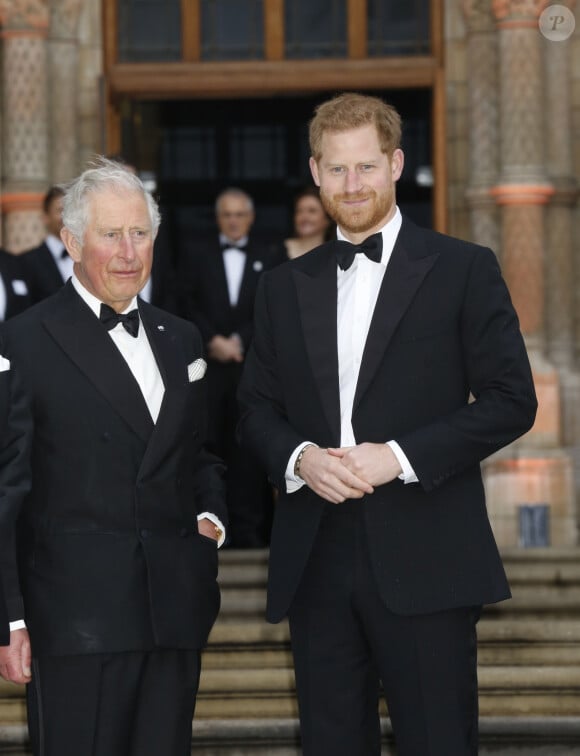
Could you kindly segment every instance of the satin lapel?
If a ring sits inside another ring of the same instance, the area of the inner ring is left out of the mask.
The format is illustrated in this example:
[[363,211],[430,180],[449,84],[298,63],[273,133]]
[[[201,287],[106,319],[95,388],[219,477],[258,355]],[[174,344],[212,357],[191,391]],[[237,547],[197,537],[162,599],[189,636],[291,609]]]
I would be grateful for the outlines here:
[[[410,247],[408,235],[402,230],[394,248],[384,276],[371,322],[362,360],[354,401],[353,409],[355,409],[369,386],[392,337],[400,321],[426,276],[438,257],[437,253],[426,253],[422,256],[418,255],[414,245]],[[414,257],[408,253],[411,248],[415,253]]]
[[218,243],[213,249],[210,257],[206,263],[211,266],[216,284],[215,295],[221,302],[220,306],[225,313],[231,308],[227,278],[223,256],[223,253]]
[[246,252],[246,257],[244,265],[244,269],[239,292],[237,307],[242,307],[248,305],[252,310],[256,292],[257,282],[261,273],[265,269],[264,260],[264,252],[258,245],[257,252],[253,251],[252,241],[250,238],[249,247]]
[[248,299],[255,297],[255,286],[250,286],[251,277],[256,275],[253,269],[254,262],[257,261],[250,252],[246,252],[246,256],[242,278],[240,284],[240,288],[236,307],[241,308]]
[[337,269],[335,257],[331,246],[317,268],[309,265],[303,269],[295,266],[292,270],[297,292],[301,322],[306,345],[306,349],[322,404],[335,444],[340,444],[340,405],[338,371],[337,332]]
[[90,309],[77,294],[69,281],[59,292],[58,306],[44,318],[44,326],[67,355],[138,436],[146,442],[149,438],[154,425],[142,393],[130,369],[111,339],[108,333]]

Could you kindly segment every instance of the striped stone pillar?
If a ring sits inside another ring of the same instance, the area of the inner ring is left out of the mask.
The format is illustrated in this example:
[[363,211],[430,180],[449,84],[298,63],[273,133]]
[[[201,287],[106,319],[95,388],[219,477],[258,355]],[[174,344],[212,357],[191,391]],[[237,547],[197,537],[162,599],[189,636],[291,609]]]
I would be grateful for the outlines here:
[[[556,41],[548,37],[542,39],[544,57],[546,126],[544,130],[547,174],[555,190],[546,217],[546,246],[548,255],[546,269],[546,326],[548,354],[552,361],[560,367],[571,368],[579,355],[574,342],[575,317],[580,321],[580,298],[575,297],[574,266],[574,215],[578,197],[578,183],[574,171],[574,149],[571,93],[572,89],[571,71],[573,64],[572,40]],[[563,0],[559,4],[572,10],[576,4],[573,0]]]
[[546,261],[550,261],[551,251],[548,247],[547,209],[556,191],[547,169],[546,132],[546,85],[544,62],[545,49],[537,20],[550,0],[491,0],[497,26],[499,87],[499,178],[491,193],[498,205],[501,221],[501,262],[528,347],[539,403],[537,419],[533,430],[508,450],[489,461],[485,469],[490,515],[501,546],[515,546],[521,538],[521,519],[525,512],[523,506],[547,505],[549,513],[549,542],[553,545],[573,545],[577,540],[572,457],[563,448],[561,389],[559,370],[546,356],[547,300]]
[[4,157],[4,183],[2,187],[3,245],[15,253],[38,242],[44,232],[42,220],[41,201],[48,185],[48,151],[49,139],[47,113],[47,98],[48,92],[46,42],[48,23],[48,12],[46,4],[37,0],[14,0],[1,4],[0,29],[3,44],[2,67],[2,107],[3,115],[2,150]]
[[[580,295],[577,289],[575,250],[575,215],[578,202],[578,183],[574,169],[574,126],[572,114],[572,86],[573,54],[572,39],[556,41],[549,33],[542,41],[544,56],[546,121],[545,142],[547,173],[555,191],[547,208],[546,223],[546,325],[547,355],[559,371],[562,411],[562,436],[564,445],[571,450],[575,471],[576,502],[580,502],[580,374],[577,369],[579,350],[576,325],[580,322]],[[578,4],[571,0],[563,0],[560,4],[573,12]],[[580,522],[580,507],[577,512]]]
[[537,19],[549,0],[493,0],[493,8],[497,22],[499,55],[500,131],[500,175],[498,183],[492,191],[501,210],[502,261],[504,270],[521,323],[522,329],[531,348],[539,348],[543,343],[544,303],[544,281],[543,268],[545,233],[545,207],[554,191],[546,176],[544,142],[544,82],[542,60],[542,38],[539,32]]
[[489,193],[498,180],[499,160],[499,96],[498,85],[497,40],[495,22],[489,0],[463,0],[463,8],[467,29],[467,69],[469,73],[469,184],[467,192],[467,200],[470,208],[471,238],[478,243],[491,248],[499,255],[500,245],[499,213],[495,199]]
[[53,183],[70,181],[78,172],[78,146],[79,80],[78,27],[82,0],[50,0],[50,30],[48,44],[49,85],[50,89],[49,108],[49,118],[51,139],[50,162],[50,173]]
[[[2,150],[0,149],[0,248],[4,246],[3,241],[3,225],[4,227],[3,219],[2,196],[2,187],[1,178],[4,172],[3,169],[3,161]],[[2,104],[0,101],[0,148],[2,143],[3,123],[2,110]],[[1,46],[1,40],[0,43]]]

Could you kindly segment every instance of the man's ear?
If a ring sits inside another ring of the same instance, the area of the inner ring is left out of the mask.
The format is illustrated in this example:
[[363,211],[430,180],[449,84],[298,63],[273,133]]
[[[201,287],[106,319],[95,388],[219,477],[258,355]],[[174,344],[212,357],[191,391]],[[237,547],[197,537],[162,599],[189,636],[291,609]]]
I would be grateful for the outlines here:
[[404,163],[404,152],[400,149],[395,149],[392,156],[391,163],[392,179],[395,183],[399,179],[403,171]]
[[317,187],[320,187],[320,183],[317,164],[314,158],[310,157],[309,161],[309,165],[314,182]]
[[61,229],[60,235],[68,253],[74,262],[80,262],[81,258],[81,246],[76,238],[66,226]]

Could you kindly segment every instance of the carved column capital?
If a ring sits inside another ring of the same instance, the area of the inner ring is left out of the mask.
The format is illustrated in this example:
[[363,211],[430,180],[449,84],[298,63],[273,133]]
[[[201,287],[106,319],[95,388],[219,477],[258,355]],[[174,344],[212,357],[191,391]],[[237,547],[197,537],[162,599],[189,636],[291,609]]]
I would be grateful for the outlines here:
[[494,27],[494,17],[492,11],[492,5],[491,0],[462,0],[462,8],[468,28],[470,32],[480,32],[491,31]]
[[500,25],[505,23],[521,25],[535,25],[541,13],[551,2],[551,0],[492,0],[493,4],[493,12],[497,21]]
[[45,0],[0,0],[0,24],[5,30],[14,32],[31,30],[40,31],[47,31],[49,20],[48,6]]
[[76,36],[80,12],[82,5],[82,0],[50,0],[50,6],[51,34],[55,35],[61,38],[72,38]]

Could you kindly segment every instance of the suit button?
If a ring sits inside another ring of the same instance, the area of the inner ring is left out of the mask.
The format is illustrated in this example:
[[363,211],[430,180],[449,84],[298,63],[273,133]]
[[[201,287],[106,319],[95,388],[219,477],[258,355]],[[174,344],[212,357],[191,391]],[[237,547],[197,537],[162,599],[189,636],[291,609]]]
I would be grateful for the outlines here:
[[189,534],[189,530],[186,528],[182,528],[179,533],[179,535],[183,538],[188,536]]
[[141,538],[146,539],[150,537],[151,535],[151,531],[147,529],[141,529],[140,532]]
[[110,439],[111,437],[109,432],[104,432],[101,436],[102,441],[106,442],[110,441]]

